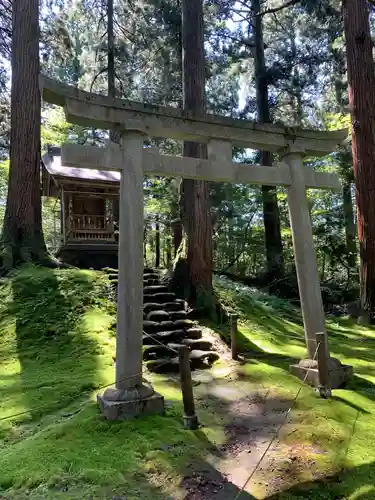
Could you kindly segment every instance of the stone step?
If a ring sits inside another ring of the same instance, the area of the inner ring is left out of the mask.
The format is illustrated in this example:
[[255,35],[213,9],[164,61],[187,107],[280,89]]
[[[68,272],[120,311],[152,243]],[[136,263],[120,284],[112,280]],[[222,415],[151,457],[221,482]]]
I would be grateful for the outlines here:
[[146,287],[155,285],[159,285],[159,279],[144,279],[143,282],[143,287]]
[[176,328],[180,328],[189,329],[193,328],[197,325],[196,324],[194,321],[187,319],[179,319],[174,321],[173,322],[173,323]]
[[196,327],[193,327],[186,330],[187,338],[193,339],[196,340],[201,339],[203,336],[202,330],[200,328]]
[[182,301],[178,299],[176,299],[176,300],[172,302],[168,302],[161,305],[161,308],[169,312],[185,311],[184,310],[184,301]]
[[160,285],[153,285],[145,287],[144,288],[143,293],[146,295],[150,295],[160,293],[167,293],[170,291],[169,290],[168,286],[158,284]]
[[182,310],[178,311],[172,311],[168,314],[170,314],[170,318],[171,320],[175,320],[188,319],[188,316],[186,311]]
[[[151,311],[146,314],[146,319],[149,321],[156,321],[160,323],[163,321],[172,321],[174,322],[187,319],[187,315],[186,311],[173,311],[169,312],[159,308],[154,311]],[[190,328],[193,326],[189,323],[185,325]],[[175,326],[181,326],[183,323],[179,323]]]
[[157,344],[153,345],[149,345],[143,349],[143,357],[144,361],[147,361],[161,356],[163,357],[167,357],[171,355],[175,356],[175,352],[174,354],[168,347],[160,345],[161,344]]
[[146,315],[151,311],[166,310],[163,304],[151,302],[147,303],[144,303],[143,306],[143,310]]
[[160,323],[152,321],[144,320],[143,323],[143,329],[146,333],[150,334],[155,333],[159,330],[160,330]]
[[210,351],[212,350],[212,342],[202,339],[196,339],[186,338],[181,340],[181,344],[184,345],[188,346],[191,350]]
[[174,293],[157,293],[153,294],[144,294],[143,299],[143,303],[152,303],[150,302],[158,303],[173,302],[176,297]]
[[183,325],[178,324],[175,322],[169,320],[165,321],[166,320],[159,322],[155,321],[151,321],[147,319],[143,321],[143,330],[147,333],[157,333],[162,331],[183,330],[187,330],[187,328],[184,328]]
[[161,358],[153,360],[146,362],[146,366],[148,370],[154,373],[179,373],[179,360],[177,356],[173,358]]
[[144,313],[148,314],[149,312],[153,311],[157,311],[161,310],[165,311],[170,312],[182,311],[183,306],[184,305],[179,302],[170,302],[159,304],[161,303],[154,303],[150,302],[152,303],[145,303],[143,306]]
[[200,329],[195,328],[195,323],[190,320],[179,320],[173,321],[169,320],[157,321],[147,319],[143,321],[143,329],[148,333],[154,333],[160,331],[167,331],[179,329],[183,329],[189,332],[189,336],[192,338],[197,338],[193,335],[197,334],[196,330],[201,333]]
[[155,273],[145,273],[144,272],[143,277],[144,280],[153,279],[159,280],[159,275]]
[[[156,373],[160,373],[179,372],[179,361],[178,356],[172,357],[170,358],[166,356],[161,358],[151,360],[146,363],[147,368],[151,371]],[[190,352],[189,358],[192,369],[204,366],[210,365],[219,359],[219,354],[214,351],[205,352],[200,350],[195,350]]]
[[160,322],[167,321],[171,319],[170,313],[166,311],[159,309],[160,310],[151,311],[147,314],[146,319],[149,321]]
[[179,349],[182,347],[184,347],[183,340],[181,340],[180,343],[168,343],[167,346],[170,350],[170,352],[178,353]]
[[168,331],[163,331],[145,335],[143,335],[143,345],[152,345],[159,344],[159,342],[166,344],[173,342],[178,342],[185,338],[186,338],[186,332],[183,330],[172,330]]

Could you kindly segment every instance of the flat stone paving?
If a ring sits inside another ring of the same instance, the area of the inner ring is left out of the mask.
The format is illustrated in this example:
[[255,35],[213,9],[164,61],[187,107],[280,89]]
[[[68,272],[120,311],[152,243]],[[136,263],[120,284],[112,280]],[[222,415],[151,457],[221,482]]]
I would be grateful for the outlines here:
[[[193,464],[186,473],[181,485],[184,494],[180,497],[186,500],[235,500],[238,494],[238,500],[263,498],[283,488],[288,481],[284,476],[293,470],[297,475],[307,467],[313,467],[312,455],[325,452],[321,450],[305,450],[305,454],[297,447],[291,447],[281,443],[276,436],[280,427],[284,422],[290,424],[292,419],[289,410],[296,394],[287,395],[284,399],[280,397],[280,391],[275,388],[260,388],[246,380],[236,379],[233,374],[236,363],[231,360],[226,367],[208,372],[197,372],[192,374],[197,410],[206,408],[214,412],[222,422],[225,436],[224,443],[215,446],[211,453],[199,464]],[[253,477],[242,491],[243,486],[255,470]],[[258,463],[266,450],[267,452],[260,464]]]

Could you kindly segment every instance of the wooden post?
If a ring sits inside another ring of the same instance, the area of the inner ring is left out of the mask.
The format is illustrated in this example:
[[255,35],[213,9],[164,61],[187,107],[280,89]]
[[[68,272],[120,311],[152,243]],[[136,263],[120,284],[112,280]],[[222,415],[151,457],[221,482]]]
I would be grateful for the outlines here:
[[319,379],[319,384],[318,389],[321,397],[326,399],[331,397],[331,391],[330,378],[328,364],[328,358],[325,346],[326,342],[326,336],[324,332],[316,333],[317,351],[317,356]]
[[194,430],[198,429],[198,419],[195,413],[194,397],[193,392],[189,357],[190,351],[188,346],[181,346],[179,349],[179,363],[181,387],[183,397],[184,413],[183,419],[185,429]]
[[238,326],[237,322],[238,320],[238,315],[236,314],[231,314],[230,318],[231,320],[231,351],[233,361],[238,359]]

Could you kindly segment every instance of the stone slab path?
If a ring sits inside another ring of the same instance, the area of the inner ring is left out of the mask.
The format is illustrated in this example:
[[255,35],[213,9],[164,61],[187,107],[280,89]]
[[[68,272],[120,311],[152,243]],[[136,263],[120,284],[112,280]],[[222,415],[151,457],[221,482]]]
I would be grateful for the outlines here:
[[[325,452],[318,449],[303,450],[302,447],[286,445],[278,439],[277,432],[282,424],[293,425],[290,408],[293,403],[294,394],[281,398],[279,388],[264,388],[258,389],[248,381],[233,378],[233,362],[229,362],[227,367],[218,372],[197,372],[193,374],[195,396],[198,414],[200,409],[215,412],[222,424],[225,436],[224,442],[213,446],[211,453],[199,463],[193,464],[186,473],[181,485],[181,496],[175,496],[185,500],[240,500],[265,498],[289,486],[308,468],[313,468],[314,464],[313,455]],[[242,489],[252,474],[253,476],[244,489]],[[259,462],[266,451],[264,458]]]

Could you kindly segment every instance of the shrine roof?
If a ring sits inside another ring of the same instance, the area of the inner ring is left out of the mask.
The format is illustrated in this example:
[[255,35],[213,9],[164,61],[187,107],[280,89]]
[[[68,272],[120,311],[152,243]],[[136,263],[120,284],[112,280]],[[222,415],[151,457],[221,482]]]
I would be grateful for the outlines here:
[[95,181],[119,183],[120,181],[120,172],[116,171],[101,170],[97,170],[85,168],[69,167],[61,164],[61,152],[59,148],[52,148],[49,152],[42,157],[43,163],[47,171],[52,176],[73,179],[79,179],[89,181]]

